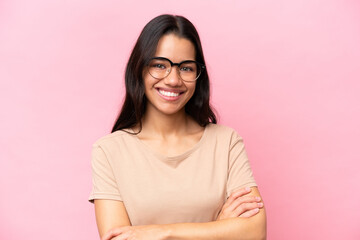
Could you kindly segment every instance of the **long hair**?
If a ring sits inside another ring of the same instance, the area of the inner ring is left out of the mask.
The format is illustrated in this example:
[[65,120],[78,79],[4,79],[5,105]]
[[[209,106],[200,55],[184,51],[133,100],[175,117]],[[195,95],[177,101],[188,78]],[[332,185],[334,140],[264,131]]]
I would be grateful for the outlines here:
[[[199,36],[193,24],[185,17],[173,15],[160,15],[149,22],[142,31],[137,41],[131,54],[126,67],[125,78],[126,94],[124,102],[117,119],[112,129],[112,132],[133,127],[138,124],[140,125],[139,133],[143,127],[141,121],[146,109],[147,98],[146,100],[143,78],[143,70],[148,60],[154,56],[160,38],[166,34],[173,33],[180,37],[185,38],[192,42],[195,48],[196,54],[196,61],[205,64],[202,48]],[[194,94],[185,106],[185,112],[193,118],[199,125],[204,126],[211,122],[216,123],[216,117],[209,103],[210,95],[209,79],[206,67],[196,82],[196,86]]]

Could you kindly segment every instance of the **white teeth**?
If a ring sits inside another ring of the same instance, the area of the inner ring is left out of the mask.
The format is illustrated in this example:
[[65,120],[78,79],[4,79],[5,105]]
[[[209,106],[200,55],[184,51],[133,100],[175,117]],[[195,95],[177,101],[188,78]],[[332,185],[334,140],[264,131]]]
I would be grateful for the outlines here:
[[180,95],[180,93],[170,92],[165,91],[163,90],[159,90],[160,94],[164,95],[165,96],[172,97],[176,97]]

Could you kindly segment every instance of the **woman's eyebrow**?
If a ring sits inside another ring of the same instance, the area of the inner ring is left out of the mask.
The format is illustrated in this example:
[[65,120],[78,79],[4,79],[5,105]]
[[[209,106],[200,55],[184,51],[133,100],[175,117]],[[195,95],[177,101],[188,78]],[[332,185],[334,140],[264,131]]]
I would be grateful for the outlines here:
[[180,63],[186,61],[196,61],[196,60],[192,58],[188,59],[185,59],[178,62],[175,62],[170,59],[166,57],[160,56],[154,56],[154,58],[161,58],[169,60],[174,63]]

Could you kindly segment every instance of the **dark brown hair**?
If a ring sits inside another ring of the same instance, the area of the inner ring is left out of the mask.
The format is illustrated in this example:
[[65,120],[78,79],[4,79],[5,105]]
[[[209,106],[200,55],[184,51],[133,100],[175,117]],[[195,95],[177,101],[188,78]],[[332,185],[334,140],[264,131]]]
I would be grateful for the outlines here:
[[[146,106],[147,100],[145,96],[145,92],[143,80],[143,70],[146,65],[148,60],[154,56],[160,38],[166,34],[173,33],[180,37],[190,40],[194,45],[196,53],[196,61],[205,64],[203,53],[199,36],[193,24],[185,17],[173,15],[160,15],[149,22],[142,31],[136,43],[128,61],[125,74],[126,96],[122,107],[118,117],[112,129],[112,132],[123,129],[133,127],[139,123],[140,125],[140,132],[142,127],[141,120],[146,110]],[[193,118],[199,125],[204,126],[211,122],[216,123],[216,117],[209,103],[210,93],[208,72],[205,69],[197,80],[194,94],[185,106],[185,112]]]

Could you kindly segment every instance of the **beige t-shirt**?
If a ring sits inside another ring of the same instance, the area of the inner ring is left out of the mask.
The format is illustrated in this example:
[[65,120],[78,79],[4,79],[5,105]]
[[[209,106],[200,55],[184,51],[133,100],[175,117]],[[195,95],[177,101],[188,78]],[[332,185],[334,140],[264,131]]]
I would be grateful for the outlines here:
[[136,136],[120,130],[101,138],[94,143],[92,153],[93,188],[89,200],[100,199],[109,199],[123,201],[132,225],[161,224],[187,222],[206,222],[215,220],[227,198],[233,191],[239,188],[256,186],[244,147],[243,140],[233,129],[218,124],[208,124],[200,140],[193,148],[178,156],[172,157],[166,157],[154,151]]

